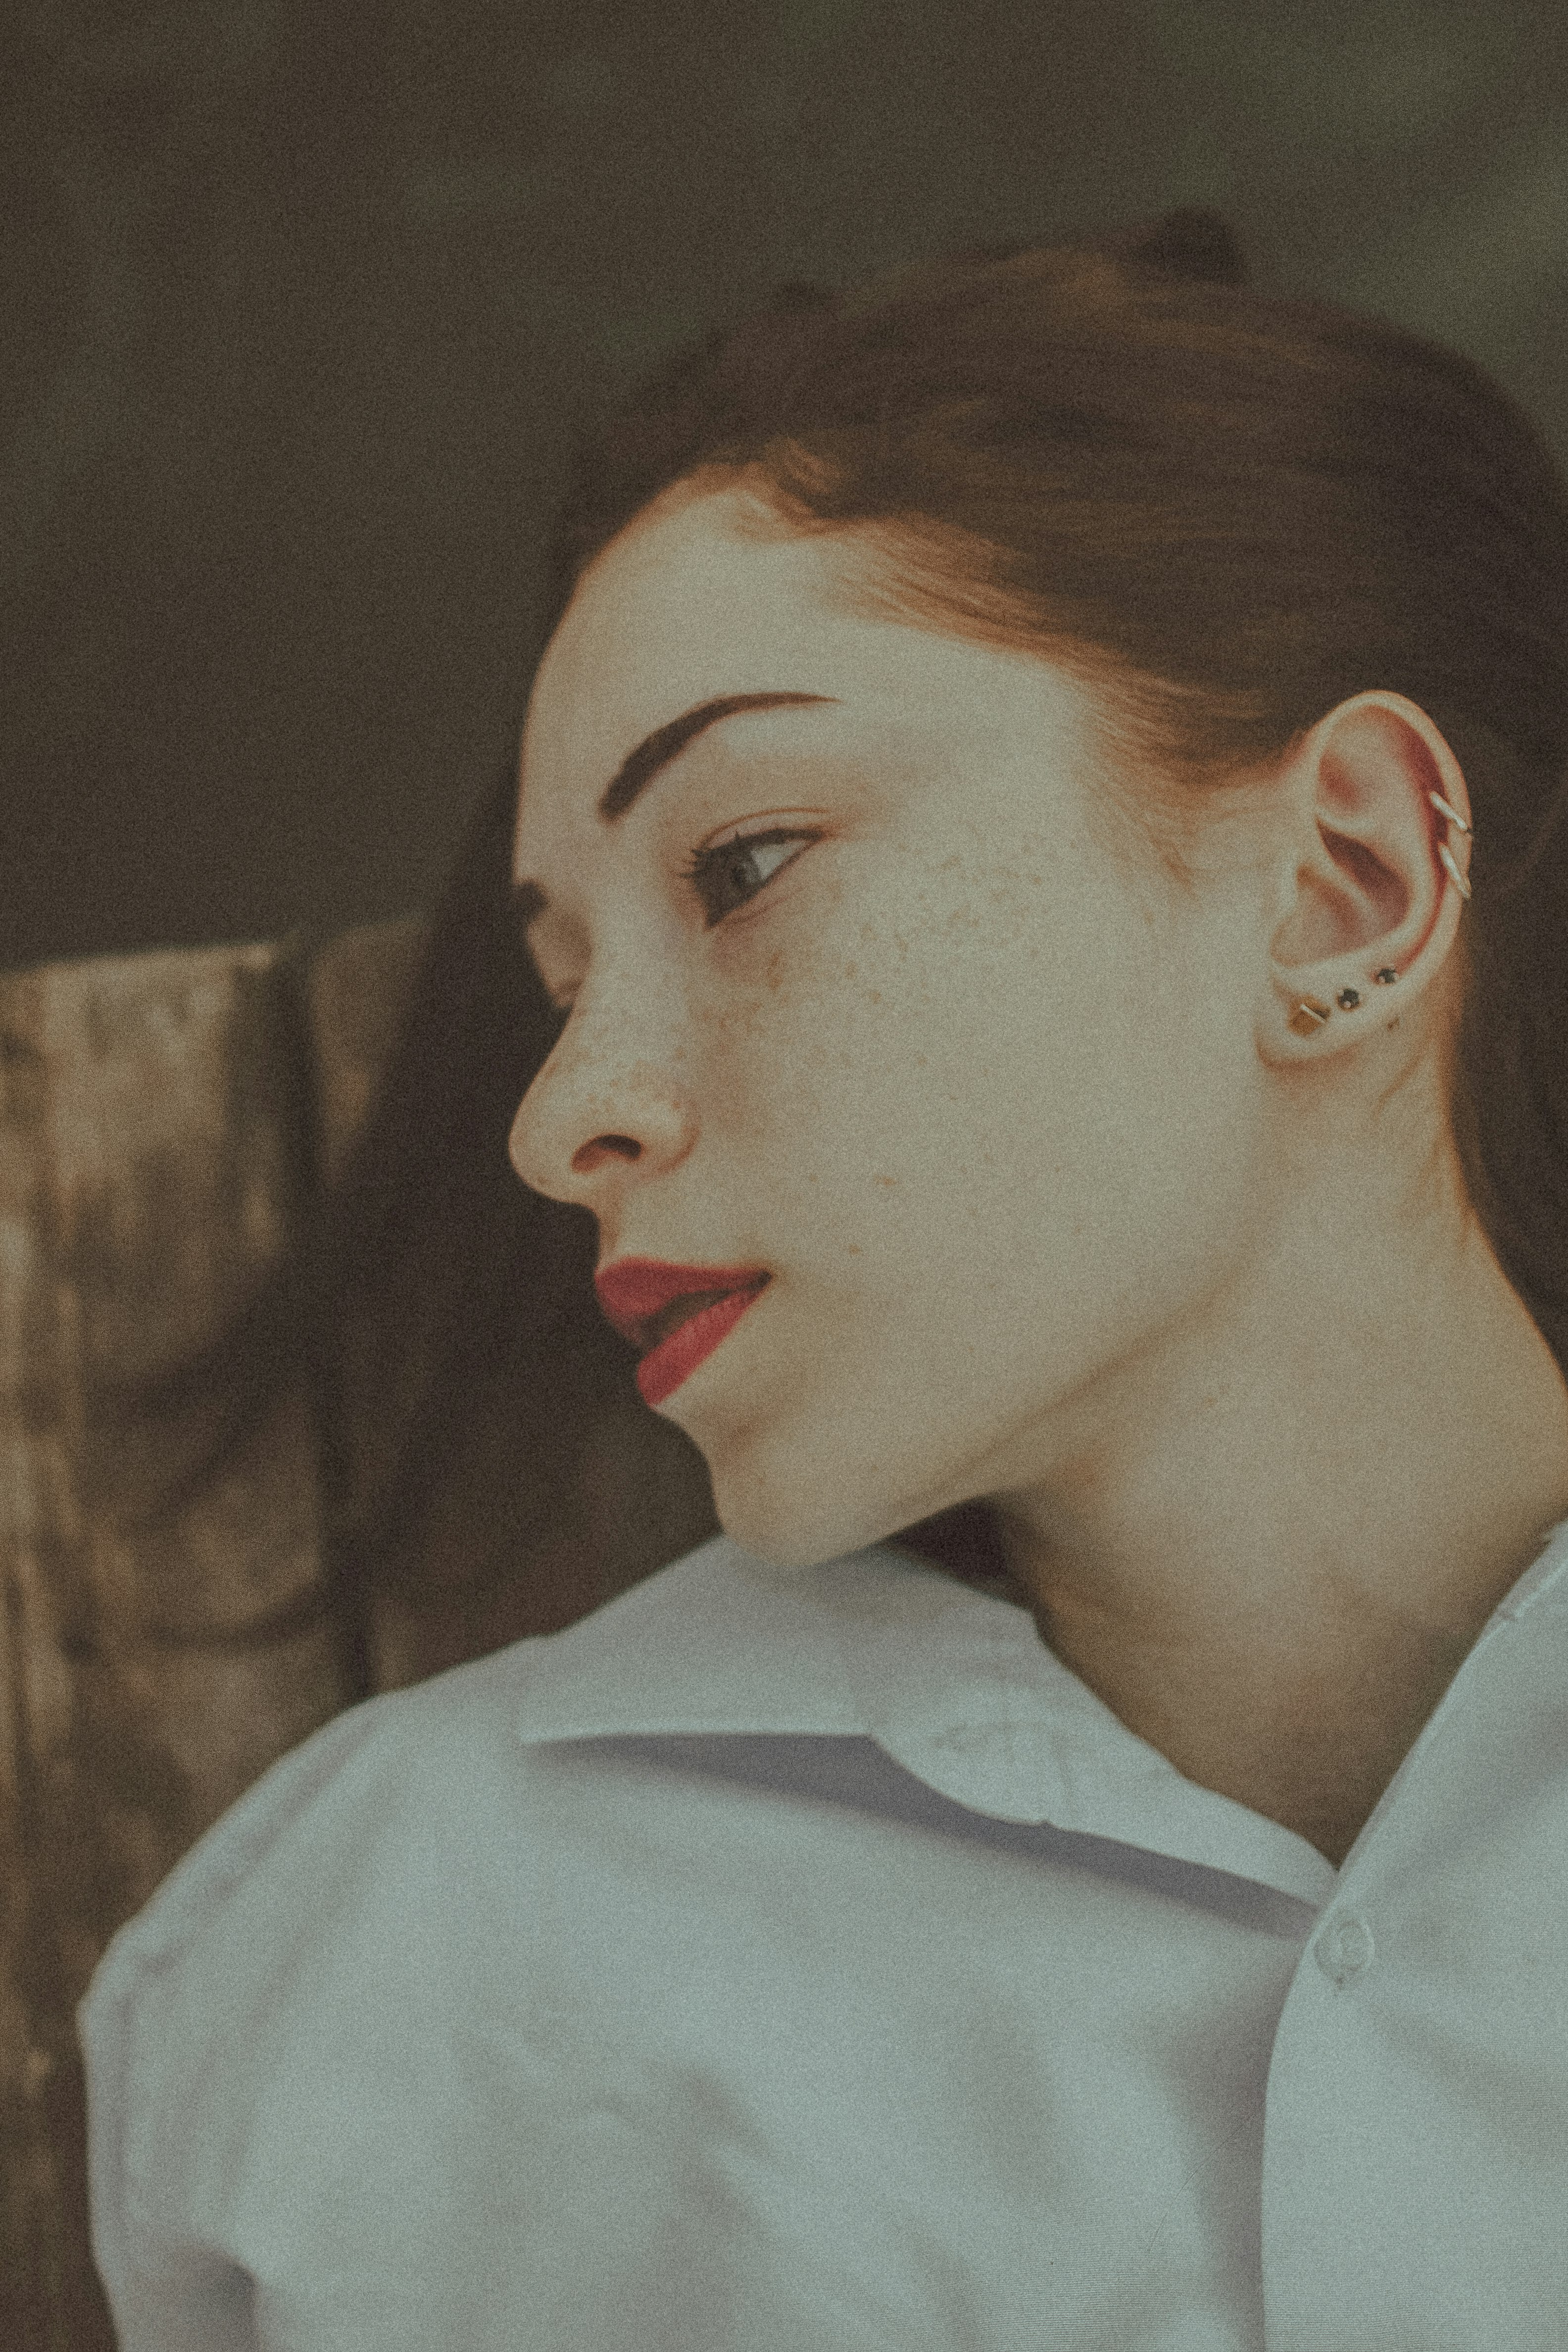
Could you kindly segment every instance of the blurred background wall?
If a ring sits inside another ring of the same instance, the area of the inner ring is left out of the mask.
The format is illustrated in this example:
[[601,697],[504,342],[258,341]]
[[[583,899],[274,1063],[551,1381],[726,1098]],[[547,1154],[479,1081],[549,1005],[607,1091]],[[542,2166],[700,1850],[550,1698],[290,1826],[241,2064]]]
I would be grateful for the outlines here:
[[1363,305],[1461,346],[1501,377],[1568,461],[1568,12],[1558,0],[4,0],[0,33],[0,970],[107,951],[331,932],[430,904],[471,809],[515,746],[533,662],[538,546],[574,416],[651,359],[794,275],[839,281],[954,244],[1100,226],[1186,201],[1218,204],[1241,233],[1261,285]]

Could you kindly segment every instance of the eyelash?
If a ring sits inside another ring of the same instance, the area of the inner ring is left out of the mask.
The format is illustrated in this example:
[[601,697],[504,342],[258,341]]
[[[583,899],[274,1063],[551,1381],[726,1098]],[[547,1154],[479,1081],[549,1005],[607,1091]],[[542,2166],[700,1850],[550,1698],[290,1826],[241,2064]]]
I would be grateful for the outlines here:
[[[775,827],[731,836],[720,844],[705,845],[695,850],[679,870],[680,878],[692,882],[708,915],[707,928],[713,929],[724,917],[711,915],[704,891],[705,885],[721,871],[726,860],[733,861],[751,850],[792,841],[808,845],[824,837],[819,830]],[[572,1007],[552,998],[550,1002],[557,1021],[557,1035],[563,1029]],[[753,899],[776,876],[795,861],[788,859],[748,895]],[[749,898],[742,898],[740,905],[749,904]]]
[[[784,842],[795,841],[806,845],[823,837],[819,832],[777,827],[732,836],[723,842],[697,848],[679,870],[682,878],[691,882],[703,903],[709,929],[724,919],[711,912],[707,895],[707,886],[722,874],[727,861],[731,864],[750,851]],[[789,858],[737,903],[745,905],[795,860]]]

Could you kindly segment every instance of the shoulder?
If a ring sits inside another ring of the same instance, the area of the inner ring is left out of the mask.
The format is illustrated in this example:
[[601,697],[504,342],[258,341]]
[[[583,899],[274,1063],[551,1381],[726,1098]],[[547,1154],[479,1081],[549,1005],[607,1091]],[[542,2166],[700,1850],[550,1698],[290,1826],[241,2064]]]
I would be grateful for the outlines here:
[[299,2147],[300,2125],[342,2063],[384,2063],[402,2021],[417,2033],[436,2006],[467,1885],[486,1879],[479,1860],[505,1808],[500,1775],[527,1771],[526,1751],[510,1734],[533,1642],[522,1643],[349,1708],[277,1760],[202,1836],[106,1948],[76,2014],[87,2085],[89,2193],[95,2257],[121,2315],[145,2292],[215,2198],[229,2210],[268,2135]]
[[[284,2026],[378,2004],[413,2016],[457,1996],[464,1981],[479,1999],[492,1971],[514,1978],[540,1934],[540,1894],[564,1843],[574,1853],[598,1829],[599,1780],[577,1770],[579,1743],[600,1734],[729,1729],[856,1730],[861,1723],[808,1575],[737,1572],[752,1557],[719,1535],[579,1621],[350,1707],[280,1758],[207,1830],[107,1948],[77,2013],[81,2043],[94,2084],[180,2077],[198,2068],[198,2052],[269,2051],[281,2062]],[[842,1561],[815,1573],[817,1581],[847,1572]]]
[[559,1682],[624,1671],[653,1625],[682,1611],[694,1572],[700,1579],[716,1543],[712,1540],[563,1631],[533,1637],[349,1707],[276,1760],[198,1839],[105,1949],[78,2014],[86,2045],[107,2035],[133,1997],[145,2006],[155,1980],[170,1988],[219,1967],[237,1979],[277,1968],[333,1935],[353,1939],[420,1893],[437,1855],[448,1890],[466,1864],[494,1863],[498,1845],[509,1847],[517,1864],[544,1778],[523,1732],[531,1691],[543,1714]]
[[[626,1858],[645,1880],[647,1855],[668,1834],[701,1837],[709,1819],[674,1832],[663,1778],[605,1769],[596,1729],[751,1719],[783,1662],[800,1673],[800,1622],[811,1613],[793,1578],[747,1577],[727,1538],[714,1538],[559,1633],[535,1637],[347,1709],[275,1762],[203,1836],[110,1944],[77,2014],[87,2078],[94,2252],[123,2306],[193,2245],[243,2250],[284,2228],[279,2200],[308,2203],[363,2167],[366,2148],[415,2148],[495,2101],[495,2084],[548,2074],[569,2050],[582,1915],[623,1922]],[[731,1823],[742,1864],[755,1874],[749,1817]],[[837,1696],[806,1710],[812,1727],[840,1727]]]
[[[265,1884],[272,1918],[322,1926],[321,1897],[355,1856],[374,1853],[384,1872],[392,1854],[416,1849],[458,1803],[482,1804],[503,1764],[515,1770],[522,1754],[515,1737],[517,1709],[538,1640],[531,1639],[351,1706],[278,1759],[203,1834],[108,1945],[82,2007],[89,2013],[105,2007],[134,1979],[167,1974],[246,1905],[247,1891]],[[300,1898],[308,1907],[297,1915],[289,1898]]]

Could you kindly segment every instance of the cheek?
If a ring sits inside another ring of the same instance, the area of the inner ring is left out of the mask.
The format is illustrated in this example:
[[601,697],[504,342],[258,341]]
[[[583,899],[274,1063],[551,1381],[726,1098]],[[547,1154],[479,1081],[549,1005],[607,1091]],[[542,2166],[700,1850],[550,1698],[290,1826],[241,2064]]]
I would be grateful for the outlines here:
[[767,1195],[793,1240],[825,1274],[838,1268],[859,1294],[906,1307],[915,1288],[941,1312],[972,1313],[977,1291],[1060,1295],[1064,1285],[1109,1291],[1149,1286],[1172,1251],[1184,1261],[1212,1245],[1218,1216],[1237,1214],[1241,1069],[1229,1033],[1194,1011],[1143,927],[1036,922],[990,928],[952,920],[940,932],[868,929],[827,983],[773,994],[747,1047],[769,1080],[755,1108]]
[[1150,1020],[1160,975],[1059,957],[900,950],[893,950],[813,1003],[778,1004],[777,1076],[731,1164],[758,1176],[747,1230],[795,1276],[794,1296],[731,1428],[706,1430],[721,1523],[762,1554],[803,1560],[826,1559],[1014,1477],[1051,1411],[1142,1349],[1217,1280],[1244,1244],[1253,1191],[1247,1161],[1246,1066],[1222,1018]]

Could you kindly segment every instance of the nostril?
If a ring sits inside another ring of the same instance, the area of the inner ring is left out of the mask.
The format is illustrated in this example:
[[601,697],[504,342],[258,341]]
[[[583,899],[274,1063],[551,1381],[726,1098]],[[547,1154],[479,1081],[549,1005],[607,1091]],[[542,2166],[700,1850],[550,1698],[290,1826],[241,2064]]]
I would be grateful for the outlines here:
[[635,1139],[621,1135],[609,1135],[595,1138],[577,1150],[571,1163],[574,1173],[583,1174],[594,1172],[601,1164],[605,1156],[616,1157],[634,1162],[640,1156],[641,1147]]

